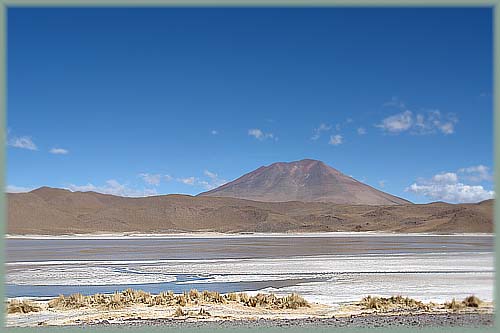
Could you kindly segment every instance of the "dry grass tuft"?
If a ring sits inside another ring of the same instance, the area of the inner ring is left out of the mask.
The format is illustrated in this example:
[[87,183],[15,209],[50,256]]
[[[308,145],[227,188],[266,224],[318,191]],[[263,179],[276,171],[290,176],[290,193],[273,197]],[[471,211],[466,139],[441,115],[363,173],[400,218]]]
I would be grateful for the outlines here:
[[179,306],[179,308],[178,306],[173,316],[176,317],[177,317],[185,316],[187,314],[183,311],[182,307]]
[[226,303],[226,300],[221,296],[219,292],[213,291],[209,291],[205,290],[202,294],[202,300],[206,302],[213,303]]
[[309,303],[302,297],[296,293],[292,293],[292,294],[283,298],[283,308],[296,309],[302,307],[309,307]]
[[273,294],[258,294],[254,296],[250,296],[245,293],[230,293],[224,296],[215,291],[206,291],[200,292],[194,289],[175,296],[172,291],[162,292],[157,295],[152,295],[141,290],[129,289],[109,295],[98,294],[87,296],[80,294],[73,294],[67,297],[62,295],[48,302],[50,308],[63,309],[74,309],[84,307],[98,307],[110,309],[117,309],[137,304],[145,304],[149,306],[174,306],[183,307],[189,305],[196,305],[206,303],[211,303],[220,304],[230,302],[236,302],[248,307],[263,307],[275,309],[296,309],[302,307],[308,307],[309,303],[303,298],[297,294],[293,294],[283,297],[278,297]]
[[91,306],[91,298],[78,293],[65,297],[64,295],[60,295],[59,297],[52,300],[48,302],[49,308],[66,309],[74,309]]
[[199,313],[198,311],[198,316],[208,317],[212,315],[211,314],[203,308],[200,308]]
[[456,301],[454,297],[452,300],[452,301],[444,303],[444,307],[447,309],[457,310],[461,309],[465,307],[463,303],[461,302]]
[[7,303],[7,312],[8,314],[19,313],[24,313],[22,314],[33,312],[37,312],[41,311],[41,307],[38,305],[30,301],[26,300],[18,301],[20,300],[14,299]]
[[482,301],[477,297],[473,295],[469,296],[463,300],[463,304],[467,307],[478,307],[481,305]]
[[466,297],[463,301],[459,302],[454,299],[452,299],[452,301],[444,303],[445,308],[453,310],[458,310],[463,309],[467,307],[474,307],[476,308],[480,306],[482,302],[479,298],[473,295]]
[[229,293],[225,295],[226,300],[234,302],[237,302],[239,299],[238,294],[234,293]]
[[399,310],[429,310],[430,307],[422,302],[411,298],[399,295],[397,296],[393,296],[389,298],[368,296],[362,299],[359,305],[360,305],[367,309],[372,309],[384,311]]

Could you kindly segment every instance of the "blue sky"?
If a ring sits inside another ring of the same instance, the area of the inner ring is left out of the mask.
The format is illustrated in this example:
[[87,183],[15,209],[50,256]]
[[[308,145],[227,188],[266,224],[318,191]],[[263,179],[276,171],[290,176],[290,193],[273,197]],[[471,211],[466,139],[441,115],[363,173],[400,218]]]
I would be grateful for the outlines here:
[[260,8],[242,9],[207,8],[121,9],[42,9],[12,8],[8,11],[8,95],[7,176],[8,192],[24,191],[44,185],[133,196],[175,193],[195,194],[234,179],[260,166],[279,161],[291,161],[306,158],[318,159],[339,170],[377,188],[418,203],[440,200],[452,202],[478,201],[492,196],[493,138],[492,115],[492,10],[487,8],[449,9]]

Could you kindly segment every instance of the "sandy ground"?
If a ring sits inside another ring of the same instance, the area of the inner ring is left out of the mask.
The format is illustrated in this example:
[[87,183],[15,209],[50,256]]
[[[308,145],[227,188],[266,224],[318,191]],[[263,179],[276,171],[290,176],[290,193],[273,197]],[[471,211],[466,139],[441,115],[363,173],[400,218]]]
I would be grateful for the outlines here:
[[[147,325],[158,326],[165,325],[179,327],[221,325],[230,327],[251,326],[299,326],[308,325],[319,326],[323,325],[336,326],[392,326],[398,322],[402,325],[431,326],[446,326],[455,323],[461,326],[473,325],[492,325],[494,308],[492,303],[484,303],[478,308],[467,308],[457,311],[448,310],[441,306],[437,306],[430,311],[402,311],[380,312],[364,309],[355,303],[349,303],[338,306],[329,306],[315,303],[308,307],[293,309],[278,310],[266,308],[244,306],[238,303],[215,304],[203,302],[197,305],[189,305],[182,308],[186,314],[178,317],[174,316],[177,306],[148,306],[140,304],[120,309],[112,310],[93,308],[88,308],[69,310],[57,310],[48,308],[47,302],[38,302],[42,307],[42,311],[25,314],[8,314],[6,320],[7,326],[87,326],[100,325],[135,326]],[[206,310],[207,315],[199,315],[200,309]]]

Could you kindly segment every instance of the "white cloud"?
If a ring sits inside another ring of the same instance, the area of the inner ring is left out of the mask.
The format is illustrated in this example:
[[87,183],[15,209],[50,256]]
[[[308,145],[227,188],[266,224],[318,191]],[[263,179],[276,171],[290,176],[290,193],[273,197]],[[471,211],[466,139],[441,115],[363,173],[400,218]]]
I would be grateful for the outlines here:
[[490,191],[479,185],[473,186],[461,183],[451,184],[436,184],[420,185],[416,183],[412,183],[406,190],[406,191],[425,196],[431,199],[457,203],[472,203],[494,198],[494,191]]
[[365,135],[367,132],[365,128],[364,127],[361,127],[357,128],[357,134],[360,135]]
[[194,177],[189,177],[185,178],[179,178],[176,180],[186,185],[195,185],[196,178]]
[[226,183],[228,181],[221,178],[215,173],[205,169],[203,173],[206,179],[201,179],[193,176],[184,178],[178,178],[177,181],[182,183],[186,185],[195,186],[200,186],[207,190],[211,190],[212,189],[220,186]]
[[458,121],[455,115],[451,114],[451,113],[445,116],[443,116],[439,110],[431,110],[424,114],[417,114],[416,117],[415,127],[411,129],[413,134],[430,134],[440,132],[446,135],[453,134],[455,129],[455,125]]
[[160,174],[156,174],[142,173],[138,175],[144,182],[150,185],[154,185],[157,186],[161,183],[162,175]]
[[319,127],[313,129],[313,135],[311,138],[311,140],[316,140],[320,138],[322,132],[328,131],[332,128],[331,125],[328,125],[324,123],[320,123]]
[[15,137],[9,140],[8,145],[17,148],[32,150],[38,150],[38,149],[34,142],[32,141],[31,137],[25,136],[21,136],[23,137]]
[[216,130],[211,130],[210,134],[211,133],[213,135],[217,135],[220,133]]
[[390,116],[382,120],[381,124],[375,126],[381,128],[384,130],[391,133],[399,133],[406,130],[410,129],[413,123],[412,115],[411,111],[408,110],[401,113]]
[[386,181],[385,180],[381,180],[378,182],[379,186],[379,187],[384,188],[385,186]]
[[268,139],[268,138],[277,140],[274,135],[273,133],[266,133],[259,129],[249,129],[248,131],[248,135],[255,137],[257,139],[262,141]]
[[[433,200],[439,200],[456,203],[472,203],[494,198],[494,191],[486,189],[480,185],[473,185],[465,184],[461,178],[463,178],[461,175],[465,173],[467,178],[469,173],[476,175],[480,175],[484,170],[485,166],[478,166],[476,167],[472,167],[459,169],[457,173],[453,172],[445,172],[435,175],[430,179],[421,179],[407,187],[405,191],[410,192],[427,197]],[[478,174],[478,169],[480,170]]]
[[70,152],[66,149],[60,148],[52,148],[49,152],[53,154],[67,154]]
[[17,186],[13,185],[7,185],[6,190],[7,193],[22,193],[29,192],[33,190],[33,188]]
[[167,181],[167,182],[172,180],[174,178],[170,175],[167,174],[163,176],[165,181]]
[[332,145],[339,145],[343,143],[343,139],[342,135],[338,134],[336,135],[334,135],[330,136],[329,144]]
[[453,184],[458,182],[458,177],[456,173],[451,172],[447,172],[445,173],[441,173],[433,176],[432,179],[434,183],[441,184]]
[[493,180],[493,176],[490,171],[489,167],[482,165],[476,165],[478,166],[473,166],[459,169],[458,171],[462,176],[464,178],[472,182],[492,181]]
[[208,180],[201,180],[197,182],[206,189],[209,190],[216,188],[228,182],[227,181],[227,180],[221,178],[215,173],[208,170],[204,170],[204,175],[208,177]]
[[445,116],[443,116],[439,110],[431,110],[426,112],[425,114],[421,113],[414,115],[412,111],[406,109],[406,111],[390,116],[382,120],[382,123],[374,125],[390,133],[397,134],[406,131],[410,131],[411,134],[416,134],[420,135],[431,134],[438,132],[446,135],[453,134],[455,130],[455,126],[458,121],[455,115],[450,113]]
[[100,186],[96,186],[90,183],[85,185],[79,185],[71,184],[66,188],[72,191],[83,191],[81,192],[91,191],[106,194],[129,197],[142,197],[146,196],[157,195],[156,189],[136,189],[132,188],[125,184],[122,184],[117,181],[113,179],[105,181],[105,185]]

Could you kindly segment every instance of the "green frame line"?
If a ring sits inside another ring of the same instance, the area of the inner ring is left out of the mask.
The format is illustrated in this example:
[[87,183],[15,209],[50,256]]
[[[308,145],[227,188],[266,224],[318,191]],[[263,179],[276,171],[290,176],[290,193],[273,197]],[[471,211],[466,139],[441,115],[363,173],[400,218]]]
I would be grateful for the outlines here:
[[[7,12],[9,7],[166,7],[415,7],[491,7],[493,11],[493,44],[494,48],[493,67],[493,110],[494,114],[492,126],[494,127],[494,167],[495,193],[499,193],[500,167],[499,145],[500,141],[500,92],[497,84],[500,80],[500,0],[343,0],[189,0],[0,0],[0,142],[0,187],[5,189],[6,161],[7,82]],[[321,327],[306,329],[315,332],[371,332],[375,331],[382,332],[469,332],[473,330],[479,332],[496,332],[498,328],[499,316],[495,308],[495,325],[490,328],[478,328],[474,329],[461,327],[415,329],[411,328],[333,328]],[[270,328],[210,329],[206,328],[194,329],[183,329],[164,327],[143,327],[141,328],[129,328],[124,331],[129,332],[203,332],[212,331],[235,332],[304,332],[304,328]],[[117,328],[103,328],[99,329],[67,327],[36,327],[34,328],[9,328],[9,332],[60,332],[93,331],[120,332],[125,330]],[[0,299],[4,300],[5,252],[5,238],[0,236],[0,277]],[[7,208],[5,190],[0,193],[0,234],[5,235],[7,222]],[[495,226],[495,268],[499,267],[500,240]],[[0,332],[5,329],[5,306],[2,305],[0,320]],[[500,214],[500,207],[499,200],[495,200],[494,209],[494,220],[498,221]],[[494,299],[495,305],[500,298],[500,288],[498,288],[498,280],[495,280],[494,293]]]

